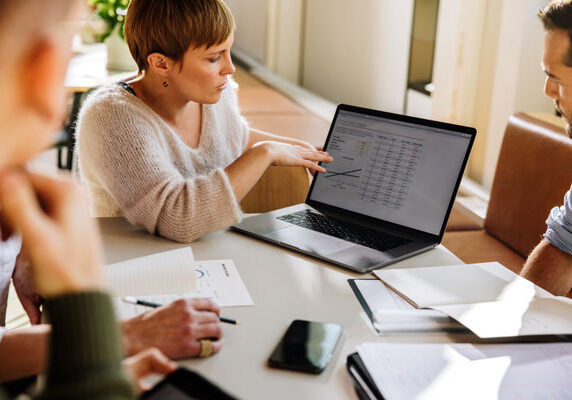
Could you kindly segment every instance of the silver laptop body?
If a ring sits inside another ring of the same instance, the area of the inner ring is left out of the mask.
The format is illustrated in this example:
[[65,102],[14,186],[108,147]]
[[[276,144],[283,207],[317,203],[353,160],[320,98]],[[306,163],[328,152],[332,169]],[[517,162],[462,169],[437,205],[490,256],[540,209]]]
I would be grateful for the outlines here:
[[305,203],[246,218],[232,229],[358,272],[367,272],[433,248],[441,242],[452,206],[476,135],[476,129],[346,105],[338,105],[324,148],[333,156],[334,162],[324,165],[328,172],[315,174]]

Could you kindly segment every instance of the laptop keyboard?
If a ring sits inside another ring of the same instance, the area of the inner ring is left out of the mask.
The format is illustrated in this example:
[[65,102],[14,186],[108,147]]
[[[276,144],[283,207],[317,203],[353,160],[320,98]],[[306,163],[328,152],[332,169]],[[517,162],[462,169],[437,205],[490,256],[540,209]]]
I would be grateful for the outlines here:
[[319,232],[341,239],[381,251],[385,251],[412,242],[409,240],[400,238],[371,229],[344,221],[334,217],[329,217],[306,210],[303,210],[298,212],[277,217],[277,219],[302,227]]

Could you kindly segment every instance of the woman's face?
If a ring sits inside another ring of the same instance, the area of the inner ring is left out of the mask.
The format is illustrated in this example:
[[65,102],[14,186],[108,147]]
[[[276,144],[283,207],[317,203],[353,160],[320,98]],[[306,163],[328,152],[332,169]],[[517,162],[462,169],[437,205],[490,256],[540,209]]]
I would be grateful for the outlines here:
[[227,76],[231,75],[235,72],[235,68],[232,62],[230,51],[234,41],[234,33],[231,33],[227,39],[222,43],[209,47],[189,48],[184,55],[182,61],[176,64],[167,78],[169,85],[179,92],[185,99],[203,104],[213,104],[219,101],[222,93],[227,84]]

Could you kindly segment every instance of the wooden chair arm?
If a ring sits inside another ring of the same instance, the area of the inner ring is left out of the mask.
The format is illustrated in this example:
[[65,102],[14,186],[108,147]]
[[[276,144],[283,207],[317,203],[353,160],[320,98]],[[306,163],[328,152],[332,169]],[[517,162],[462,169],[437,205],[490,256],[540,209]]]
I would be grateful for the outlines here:
[[270,166],[257,183],[242,201],[240,206],[245,213],[262,213],[289,206],[301,203],[305,201],[311,182],[311,178],[306,168],[298,167]]

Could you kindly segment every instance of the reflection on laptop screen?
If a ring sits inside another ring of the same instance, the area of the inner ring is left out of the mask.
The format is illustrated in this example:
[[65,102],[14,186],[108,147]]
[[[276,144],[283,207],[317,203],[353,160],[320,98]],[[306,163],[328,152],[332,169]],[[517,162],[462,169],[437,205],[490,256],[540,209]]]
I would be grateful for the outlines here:
[[334,158],[334,162],[326,165],[327,173],[318,174],[309,199],[433,234],[439,234],[471,140],[470,134],[379,117],[340,110],[326,149]]

